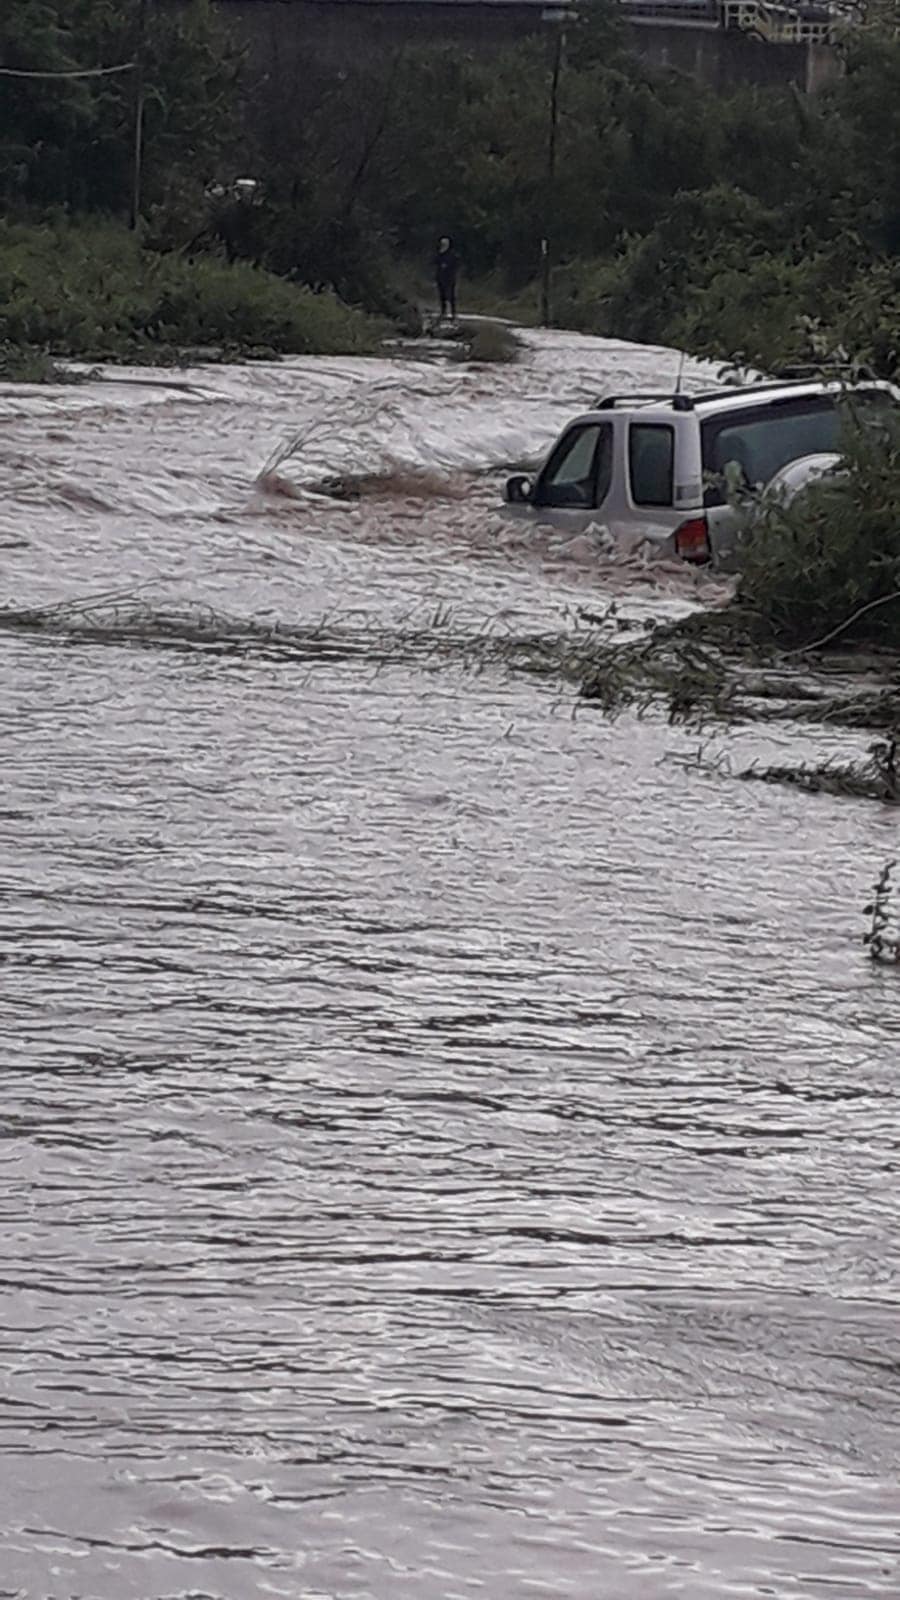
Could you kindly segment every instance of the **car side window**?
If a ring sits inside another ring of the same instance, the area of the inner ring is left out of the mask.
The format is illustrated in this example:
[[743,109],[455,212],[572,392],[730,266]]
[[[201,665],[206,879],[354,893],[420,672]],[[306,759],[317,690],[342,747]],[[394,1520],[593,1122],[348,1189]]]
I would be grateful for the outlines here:
[[838,452],[841,444],[841,417],[833,395],[819,395],[778,398],[765,405],[709,418],[702,425],[703,471],[708,475],[704,503],[709,506],[726,505],[725,471],[732,462],[739,469],[746,483],[752,486],[765,485],[788,463],[809,454]]
[[534,504],[545,506],[591,509],[601,504],[610,486],[613,455],[612,451],[613,429],[610,423],[586,423],[567,432],[559,443],[537,485]]
[[632,424],[629,430],[629,465],[632,500],[636,506],[671,506],[673,502],[674,432],[672,426],[657,424]]

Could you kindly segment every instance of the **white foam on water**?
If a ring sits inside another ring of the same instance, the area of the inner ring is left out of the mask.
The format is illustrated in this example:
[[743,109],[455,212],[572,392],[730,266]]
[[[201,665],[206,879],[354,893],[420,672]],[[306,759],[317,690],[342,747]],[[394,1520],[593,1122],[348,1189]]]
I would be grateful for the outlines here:
[[[320,383],[296,397],[295,431],[285,437],[263,468],[287,473],[296,484],[310,484],[330,473],[369,474],[400,469],[480,472],[520,462],[536,462],[550,445],[563,422],[611,390],[674,389],[682,359],[679,352],[566,332],[522,332],[523,356],[516,365],[428,365],[408,361],[330,364],[327,400]],[[709,362],[685,361],[682,381],[688,389],[711,383],[718,370]],[[298,376],[306,369],[291,363]]]
[[[688,361],[672,350],[562,332],[525,331],[521,359],[512,365],[481,365],[400,357],[305,357],[186,369],[72,368],[80,382],[0,386],[0,542],[19,553],[22,540],[45,553],[36,586],[43,597],[49,577],[69,594],[101,583],[164,580],[210,597],[203,569],[216,568],[216,596],[252,566],[252,585],[242,588],[242,600],[263,594],[275,605],[274,570],[294,569],[304,543],[319,571],[303,592],[333,604],[325,569],[339,558],[340,545],[432,549],[437,560],[505,559],[510,576],[532,587],[538,570],[565,583],[611,579],[615,557],[604,529],[573,538],[558,531],[511,524],[500,512],[504,471],[540,459],[565,421],[611,390],[672,389],[680,369],[685,388],[708,385],[717,372],[712,364]],[[694,602],[698,580],[684,569],[664,573],[619,555],[618,587],[675,588]],[[337,501],[326,492],[337,479],[362,489],[356,504]],[[21,599],[25,563],[17,552],[12,590]],[[260,561],[270,563],[260,589]]]

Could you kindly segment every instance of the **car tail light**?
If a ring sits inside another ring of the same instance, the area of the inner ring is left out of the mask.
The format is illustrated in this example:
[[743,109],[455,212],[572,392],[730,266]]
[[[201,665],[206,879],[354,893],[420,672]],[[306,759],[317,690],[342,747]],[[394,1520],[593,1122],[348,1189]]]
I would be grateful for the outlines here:
[[711,558],[711,551],[707,521],[705,517],[698,517],[687,520],[679,526],[674,535],[675,552],[682,559],[697,564],[708,563]]

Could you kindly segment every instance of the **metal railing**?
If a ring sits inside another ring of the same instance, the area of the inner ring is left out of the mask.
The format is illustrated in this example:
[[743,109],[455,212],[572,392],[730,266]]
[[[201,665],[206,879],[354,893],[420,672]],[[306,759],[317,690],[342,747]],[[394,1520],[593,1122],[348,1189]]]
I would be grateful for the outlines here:
[[720,26],[718,7],[715,0],[621,0],[631,22],[658,22],[716,28]]
[[814,43],[827,44],[833,41],[840,19],[838,13],[829,6],[794,7],[772,3],[772,0],[721,0],[720,7],[721,26],[725,29],[737,29],[768,43]]
[[765,43],[799,43],[832,44],[847,21],[846,7],[834,4],[781,4],[776,0],[620,0],[630,21],[738,31]]

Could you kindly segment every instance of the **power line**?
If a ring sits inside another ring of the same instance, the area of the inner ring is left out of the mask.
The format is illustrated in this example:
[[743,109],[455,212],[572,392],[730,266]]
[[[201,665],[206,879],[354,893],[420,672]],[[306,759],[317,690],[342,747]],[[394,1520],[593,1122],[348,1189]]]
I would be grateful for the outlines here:
[[37,71],[12,69],[0,67],[0,76],[24,79],[73,79],[94,78],[132,71],[135,66],[134,62],[109,67],[63,71]]

